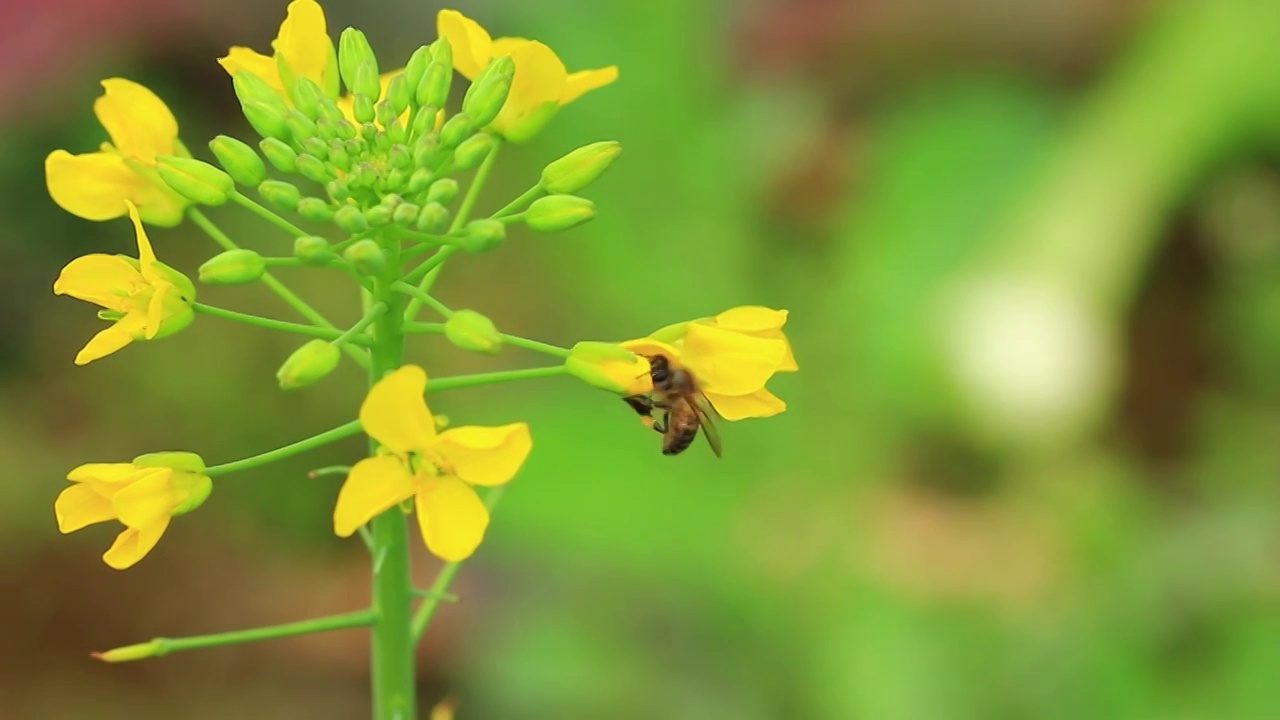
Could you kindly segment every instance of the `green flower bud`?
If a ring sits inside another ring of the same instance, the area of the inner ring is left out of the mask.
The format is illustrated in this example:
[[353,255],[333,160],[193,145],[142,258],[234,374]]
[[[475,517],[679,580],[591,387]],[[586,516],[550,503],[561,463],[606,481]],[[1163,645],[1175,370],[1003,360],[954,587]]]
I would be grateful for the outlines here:
[[380,91],[377,59],[364,33],[354,28],[348,27],[340,35],[337,52],[339,69],[342,80],[352,94],[361,94],[376,99]]
[[438,37],[430,46],[432,60],[440,62],[444,64],[452,71],[453,66],[452,63],[453,57],[451,43],[444,37]]
[[156,156],[158,176],[174,191],[193,202],[214,206],[224,204],[234,191],[235,184],[230,175],[208,163],[190,158],[171,156]]
[[491,354],[497,354],[501,350],[502,336],[490,319],[476,311],[464,309],[453,313],[445,323],[445,336],[454,345],[466,350]]
[[320,137],[314,121],[298,110],[294,109],[289,111],[286,117],[286,125],[295,143],[301,143],[307,139],[313,137]]
[[296,160],[296,166],[297,172],[306,178],[315,182],[322,184],[326,183],[330,180],[334,179],[334,175],[328,166],[321,160],[315,156],[310,154],[300,154]]
[[287,182],[272,180],[268,180],[258,185],[258,192],[268,203],[282,210],[293,212],[296,209],[301,198],[301,193],[297,187]]
[[283,173],[291,174],[296,171],[296,164],[297,152],[287,143],[275,137],[271,137],[263,140],[259,143],[259,147],[266,158],[276,169]]
[[393,222],[406,227],[414,224],[418,217],[420,210],[418,205],[411,203],[404,203],[395,208],[393,215]]
[[379,204],[389,207],[393,210],[400,205],[404,203],[404,199],[401,195],[391,192],[384,195]]
[[333,210],[325,199],[314,197],[304,197],[300,199],[296,212],[302,217],[313,222],[329,222],[333,216]]
[[377,126],[370,120],[368,121],[361,121],[360,129],[360,136],[370,147],[377,147],[377,141],[381,134]]
[[398,192],[404,190],[409,176],[408,171],[400,168],[392,168],[383,177],[383,188],[380,192]]
[[412,119],[411,128],[412,137],[423,138],[429,135],[433,135],[438,117],[440,112],[437,106],[427,105],[421,107]]
[[326,239],[316,236],[302,236],[295,239],[293,250],[294,255],[308,265],[324,266],[337,259],[337,255],[331,250],[330,244]]
[[379,174],[369,162],[361,162],[353,168],[347,179],[351,188],[372,188],[380,176]]
[[378,275],[384,271],[386,266],[386,258],[384,252],[375,240],[366,238],[355,242],[345,250],[344,257],[351,266],[360,274],[371,276]]
[[335,129],[339,138],[345,141],[355,139],[357,134],[356,126],[344,117],[335,121]]
[[439,139],[433,135],[429,134],[423,136],[416,142],[414,146],[411,160],[414,167],[425,168],[433,164],[435,158],[440,146]]
[[244,101],[242,105],[242,113],[253,129],[263,138],[276,138],[284,140],[291,136],[286,121],[286,114],[269,105],[256,101]]
[[619,394],[628,394],[644,383],[640,381],[649,371],[647,360],[613,343],[585,341],[575,344],[565,362],[566,370],[572,375],[595,387]]
[[296,76],[292,83],[288,85],[290,92],[290,97],[295,107],[312,120],[319,120],[322,116],[319,108],[326,97],[319,85],[309,78],[304,76]]
[[246,249],[235,249],[223,252],[208,260],[199,267],[198,274],[200,281],[208,284],[227,285],[242,284],[255,281],[260,278],[265,271],[265,263],[261,255],[254,251]]
[[327,151],[329,162],[335,167],[344,172],[349,171],[351,166],[351,160],[350,156],[347,152],[345,143],[335,138],[329,142]]
[[505,103],[510,90],[515,70],[514,62],[510,56],[502,55],[491,60],[467,90],[462,105],[462,111],[471,117],[475,127],[484,127],[496,118]]
[[384,133],[388,126],[397,122],[399,113],[394,109],[389,100],[384,99],[375,104],[375,119],[377,123],[382,126]]
[[253,102],[261,103],[279,111],[282,115],[287,113],[288,108],[283,99],[277,91],[261,77],[249,71],[241,69],[233,73],[233,89],[240,103]]
[[[356,121],[365,124],[371,124],[376,115],[374,105],[374,100],[369,96],[361,94],[357,94],[353,96],[352,114]],[[365,137],[370,140],[369,133],[365,132]],[[373,132],[376,132],[376,126]]]
[[396,144],[389,147],[387,159],[389,164],[394,168],[405,170],[409,170],[415,167],[411,152],[408,147],[401,144]]
[[378,205],[364,211],[364,216],[370,227],[378,227],[386,225],[392,221],[394,209],[385,205]]
[[338,365],[340,358],[340,349],[335,345],[322,339],[312,339],[293,352],[280,367],[276,374],[280,388],[286,390],[301,388],[314,383],[331,373]]
[[463,141],[454,152],[454,162],[457,168],[464,170],[472,168],[479,164],[493,149],[494,143],[492,136],[486,133],[479,133]]
[[534,201],[524,214],[526,223],[533,230],[544,232],[551,232],[569,229],[592,219],[595,215],[594,204],[589,200],[574,195],[560,194],[547,196]]
[[224,169],[236,182],[249,187],[254,187],[266,178],[266,169],[262,160],[251,146],[237,139],[224,135],[219,135],[209,142],[210,149]]
[[447,208],[438,202],[428,202],[421,209],[417,218],[416,227],[419,231],[432,234],[437,234],[444,231],[447,227],[450,219],[450,214]]
[[440,132],[440,146],[447,148],[457,147],[460,143],[473,134],[475,126],[468,114],[462,113],[453,116],[446,121]]
[[336,210],[334,214],[334,223],[341,229],[349,233],[356,234],[367,230],[369,226],[360,208],[353,204],[346,204]]
[[330,198],[339,202],[351,197],[351,192],[344,180],[332,180],[325,184],[326,191]]
[[418,167],[412,174],[409,179],[407,192],[411,194],[416,194],[425,190],[431,185],[434,174],[429,167]]
[[315,137],[309,137],[302,141],[302,150],[307,153],[321,160],[327,160],[328,156],[328,143],[316,135]]
[[437,61],[433,61],[428,64],[415,89],[415,96],[416,104],[420,107],[443,107],[447,101],[452,80],[453,72],[449,65]]
[[427,199],[429,202],[434,201],[446,206],[453,202],[459,192],[459,185],[456,179],[450,178],[442,178],[431,184],[427,194]]
[[466,225],[464,234],[459,243],[462,248],[470,252],[484,252],[492,250],[500,246],[505,238],[505,224],[498,220],[486,219],[472,221]]
[[130,463],[136,467],[149,468],[168,468],[182,472],[197,474],[202,474],[206,471],[207,467],[201,456],[195,453],[180,451],[161,451],[141,455],[134,458]]
[[550,193],[571,193],[583,189],[599,177],[621,152],[621,145],[615,141],[603,141],[590,144],[579,148],[544,167],[541,176],[541,185]]
[[[431,60],[431,47],[424,45],[413,52],[405,66],[403,73],[405,79],[404,81],[406,106],[414,100],[414,94],[428,64]],[[388,96],[392,95],[389,87]]]
[[384,124],[384,131],[388,139],[394,144],[403,144],[407,142],[408,137],[408,133],[405,127],[399,120],[399,118],[392,118],[390,121]]
[[316,128],[317,138],[327,144],[336,139],[336,128],[333,120],[323,117],[321,117],[315,120]]

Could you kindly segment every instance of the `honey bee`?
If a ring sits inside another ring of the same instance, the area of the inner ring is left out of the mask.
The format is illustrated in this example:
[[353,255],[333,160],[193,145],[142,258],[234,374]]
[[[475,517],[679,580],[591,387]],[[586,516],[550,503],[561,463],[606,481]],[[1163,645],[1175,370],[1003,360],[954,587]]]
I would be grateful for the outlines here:
[[624,397],[624,401],[640,415],[651,417],[654,409],[663,410],[661,419],[654,418],[652,428],[663,435],[662,451],[663,455],[676,455],[688,448],[701,428],[716,457],[722,457],[720,438],[713,421],[716,411],[699,388],[694,376],[686,369],[673,366],[665,355],[648,355],[653,392],[647,395],[635,395]]

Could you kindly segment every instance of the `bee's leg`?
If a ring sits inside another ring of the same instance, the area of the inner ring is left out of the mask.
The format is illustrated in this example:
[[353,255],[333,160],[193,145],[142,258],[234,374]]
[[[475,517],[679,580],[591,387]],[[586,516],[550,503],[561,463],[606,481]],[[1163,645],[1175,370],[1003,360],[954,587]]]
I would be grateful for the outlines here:
[[646,396],[640,395],[634,395],[621,398],[638,414],[644,416],[650,415],[655,406]]
[[668,410],[663,412],[661,422],[656,418],[654,419],[651,427],[656,431],[660,433],[665,434],[669,425],[670,413]]

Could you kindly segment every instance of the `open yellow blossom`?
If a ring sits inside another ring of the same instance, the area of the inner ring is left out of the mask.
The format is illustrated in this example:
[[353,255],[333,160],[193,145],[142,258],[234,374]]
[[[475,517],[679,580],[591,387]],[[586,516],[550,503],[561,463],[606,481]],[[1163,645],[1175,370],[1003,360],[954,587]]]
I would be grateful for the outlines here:
[[472,486],[496,486],[508,482],[520,468],[532,447],[528,426],[524,422],[495,427],[463,426],[437,433],[436,424],[423,396],[428,380],[423,368],[408,364],[383,377],[370,390],[358,414],[365,431],[382,445],[379,453],[354,465],[339,492],[333,516],[335,534],[346,538],[377,515],[413,497],[417,519],[428,550],[449,562],[469,557],[482,541],[490,515]]
[[677,365],[687,368],[698,381],[705,395],[722,417],[728,420],[770,416],[786,410],[786,404],[766,389],[765,385],[775,373],[798,370],[788,339],[781,330],[787,319],[787,311],[755,306],[743,306],[728,310],[716,316],[668,326],[647,337],[621,343],[622,347],[641,355],[664,354]]
[[192,307],[196,294],[194,286],[187,277],[156,259],[135,207],[126,200],[127,210],[134,225],[139,253],[138,259],[120,255],[94,254],[76,258],[64,267],[54,285],[55,294],[64,294],[99,305],[106,309],[98,314],[114,323],[93,337],[75,358],[76,365],[83,365],[119,350],[135,340],[161,338],[180,330],[190,323],[194,315]]
[[126,202],[132,203],[147,223],[160,226],[178,225],[189,202],[159,179],[155,169],[155,158],[160,155],[191,156],[178,138],[178,124],[172,112],[151,90],[135,82],[120,77],[101,81],[105,92],[94,102],[94,112],[111,139],[96,152],[74,155],[63,149],[54,150],[45,159],[46,184],[51,197],[60,207],[77,216],[98,222],[126,215]]
[[322,7],[314,0],[294,0],[287,7],[285,20],[281,23],[276,37],[271,44],[273,56],[263,55],[247,47],[237,46],[230,48],[227,55],[217,61],[230,76],[242,68],[256,75],[280,93],[287,103],[291,103],[286,87],[289,77],[306,77],[317,83],[330,97],[337,97],[339,88],[339,74],[335,47],[327,32],[326,19]]
[[102,558],[112,568],[125,569],[137,563],[155,547],[174,516],[188,512],[203,503],[213,487],[202,460],[198,455],[182,452],[164,452],[140,456],[129,463],[89,463],[73,469],[66,478],[74,483],[62,491],[54,503],[59,530],[65,534],[99,522],[117,520],[126,526]]
[[488,32],[476,22],[457,11],[445,9],[439,12],[437,17],[438,33],[451,44],[454,66],[466,79],[474,81],[493,57],[510,56],[515,64],[515,72],[505,105],[490,127],[511,142],[522,142],[532,137],[546,125],[560,106],[570,103],[586,92],[613,83],[618,77],[617,66],[612,66],[569,73],[556,53],[542,43],[518,37],[491,38]]

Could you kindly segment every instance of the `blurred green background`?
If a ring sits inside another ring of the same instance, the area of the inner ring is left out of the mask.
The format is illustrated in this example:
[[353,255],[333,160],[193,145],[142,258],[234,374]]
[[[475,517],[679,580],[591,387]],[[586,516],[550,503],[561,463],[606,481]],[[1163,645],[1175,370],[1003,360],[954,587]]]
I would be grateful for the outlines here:
[[[479,211],[495,210],[534,181],[542,164],[589,140],[619,139],[624,155],[589,191],[600,217],[563,236],[514,235],[500,252],[453,261],[437,287],[444,302],[487,312],[503,330],[566,345],[583,338],[619,340],[744,303],[784,307],[801,371],[772,381],[788,412],[724,426],[725,459],[718,461],[701,445],[670,459],[621,403],[568,378],[449,392],[431,403],[455,422],[531,422],[536,450],[497,510],[488,539],[454,585],[463,602],[442,608],[419,649],[422,707],[454,693],[463,718],[867,718],[873,720],[975,718],[1278,718],[1280,708],[1280,11],[1277,0],[978,2],[863,0],[603,3],[489,1],[456,6],[495,33],[543,39],[574,69],[617,63],[622,79],[566,108],[536,141],[503,154]],[[367,634],[357,631],[187,653],[117,667],[96,663],[88,652],[151,638],[221,631],[355,609],[367,601],[368,557],[358,542],[333,538],[329,521],[338,479],[307,479],[305,470],[358,457],[359,441],[221,480],[208,504],[175,522],[155,552],[125,573],[99,560],[116,531],[103,526],[60,537],[51,510],[68,468],[163,449],[193,449],[215,464],[272,448],[351,419],[365,379],[349,364],[323,384],[287,394],[275,389],[274,371],[300,340],[204,317],[180,334],[76,369],[72,356],[99,326],[91,306],[50,293],[58,268],[80,253],[134,251],[128,222],[89,223],[58,210],[44,190],[42,158],[55,147],[88,152],[105,138],[90,112],[101,78],[120,75],[148,84],[172,106],[197,157],[218,131],[252,139],[216,58],[234,43],[267,50],[286,3],[61,0],[3,10],[0,165],[6,208],[0,268],[0,542],[0,715],[10,718],[351,718],[367,716]],[[327,1],[330,29],[364,28],[389,68],[435,37],[435,3]],[[410,352],[436,376],[545,363],[515,348],[490,359],[424,340]],[[285,279],[341,324],[356,317],[355,294],[331,285],[334,275],[283,270]],[[217,249],[193,226],[150,232],[159,256],[190,273]],[[292,239],[229,206],[209,212],[243,244],[284,255]],[[201,288],[202,301],[291,320],[289,309],[261,288]],[[425,585],[437,565],[418,545],[415,573]]]

